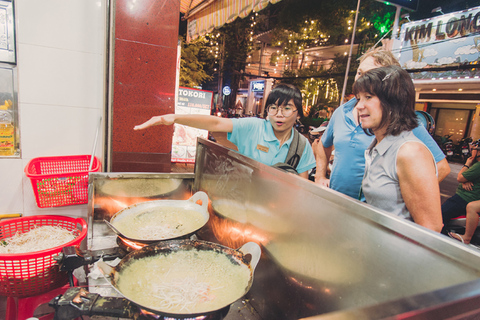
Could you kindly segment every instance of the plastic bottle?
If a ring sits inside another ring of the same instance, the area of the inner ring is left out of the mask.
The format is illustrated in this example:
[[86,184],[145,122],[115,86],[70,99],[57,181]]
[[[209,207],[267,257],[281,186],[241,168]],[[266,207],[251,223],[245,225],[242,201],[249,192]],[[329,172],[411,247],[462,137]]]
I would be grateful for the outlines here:
[[14,135],[15,129],[13,123],[13,118],[12,114],[10,110],[10,104],[8,99],[4,105],[0,105],[0,156],[11,156],[15,154],[15,146],[14,148],[15,140],[15,133]]

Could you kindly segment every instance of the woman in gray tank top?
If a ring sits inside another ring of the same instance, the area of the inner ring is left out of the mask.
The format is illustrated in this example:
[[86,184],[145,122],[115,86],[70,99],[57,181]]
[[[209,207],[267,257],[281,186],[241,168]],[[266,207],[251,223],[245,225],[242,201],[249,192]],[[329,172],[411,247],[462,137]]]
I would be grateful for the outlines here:
[[358,102],[356,106],[362,127],[367,133],[375,135],[375,139],[365,153],[366,165],[362,188],[367,203],[435,231],[440,232],[442,227],[441,208],[441,201],[435,161],[432,154],[424,144],[411,132],[418,124],[415,112],[415,90],[412,80],[407,72],[398,66],[389,66],[374,69],[367,72],[355,82],[353,90]]

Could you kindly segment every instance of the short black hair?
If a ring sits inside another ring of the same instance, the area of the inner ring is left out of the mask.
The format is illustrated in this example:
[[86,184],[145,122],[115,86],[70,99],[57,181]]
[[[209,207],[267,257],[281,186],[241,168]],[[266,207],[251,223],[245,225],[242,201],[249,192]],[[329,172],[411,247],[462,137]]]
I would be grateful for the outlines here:
[[357,97],[359,93],[368,93],[377,97],[380,101],[382,112],[382,119],[379,127],[387,126],[386,135],[398,135],[404,131],[410,131],[418,126],[418,121],[415,112],[415,88],[412,80],[409,74],[399,66],[389,66],[376,68],[364,73],[353,85],[353,92]]
[[269,105],[278,103],[279,106],[287,104],[291,100],[293,99],[295,106],[298,111],[298,116],[303,117],[302,95],[299,89],[295,86],[290,84],[280,83],[273,88],[269,94],[266,101],[265,107],[267,108]]

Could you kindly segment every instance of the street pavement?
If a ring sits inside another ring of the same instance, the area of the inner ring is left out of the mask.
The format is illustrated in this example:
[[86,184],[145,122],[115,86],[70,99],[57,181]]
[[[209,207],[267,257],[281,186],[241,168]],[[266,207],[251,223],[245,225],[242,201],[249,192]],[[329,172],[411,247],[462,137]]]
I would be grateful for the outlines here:
[[463,165],[463,163],[451,162],[449,162],[449,163],[451,170],[450,174],[440,183],[440,195],[441,193],[442,204],[447,199],[455,194],[457,187],[459,183],[457,181],[457,176]]

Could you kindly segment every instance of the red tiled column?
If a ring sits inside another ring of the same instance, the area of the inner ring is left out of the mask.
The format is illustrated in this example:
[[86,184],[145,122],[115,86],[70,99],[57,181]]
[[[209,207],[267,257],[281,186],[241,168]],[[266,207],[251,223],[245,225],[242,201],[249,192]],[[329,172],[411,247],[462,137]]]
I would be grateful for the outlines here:
[[173,131],[173,127],[155,127],[142,131],[133,131],[134,126],[144,122],[154,115],[169,113],[174,113],[177,50],[180,0],[115,0],[114,46],[113,99],[111,106],[111,128],[112,132],[111,145],[111,172],[170,172],[170,156]]

